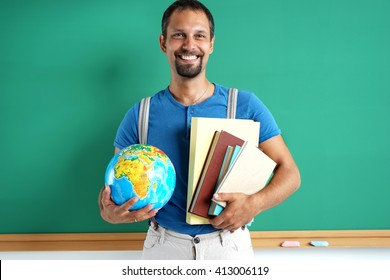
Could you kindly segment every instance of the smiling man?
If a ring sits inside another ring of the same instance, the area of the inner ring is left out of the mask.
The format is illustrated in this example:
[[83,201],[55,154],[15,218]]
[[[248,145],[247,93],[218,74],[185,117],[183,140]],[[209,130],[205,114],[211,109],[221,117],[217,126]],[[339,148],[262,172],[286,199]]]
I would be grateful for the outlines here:
[[[162,50],[167,56],[170,65],[171,81],[169,88],[170,92],[176,100],[184,105],[193,105],[206,99],[213,94],[213,88],[206,76],[206,67],[209,57],[213,50],[214,40],[214,23],[210,12],[203,12],[203,10],[189,9],[179,6],[175,10],[173,6],[165,12],[162,25],[162,33],[160,36],[160,46]],[[186,2],[197,2],[195,1],[183,1]],[[200,3],[195,4],[200,5]]]
[[[214,20],[209,10],[200,1],[188,0],[178,0],[166,9],[162,21],[162,33],[159,41],[162,52],[167,56],[171,77],[169,86],[152,96],[150,103],[148,143],[161,149],[169,156],[175,166],[177,179],[174,193],[170,201],[158,211],[149,206],[136,211],[130,211],[137,198],[131,199],[121,206],[115,205],[110,197],[110,187],[104,186],[99,197],[100,212],[103,219],[111,223],[131,223],[148,219],[151,221],[144,245],[143,259],[248,259],[254,257],[249,231],[245,226],[255,216],[287,199],[300,186],[300,177],[298,169],[281,135],[281,131],[270,112],[257,96],[250,92],[239,90],[236,108],[236,119],[250,119],[261,123],[261,131],[259,137],[259,147],[278,164],[274,175],[266,188],[256,194],[248,195],[241,193],[220,193],[217,199],[228,202],[225,210],[218,216],[210,220],[210,224],[190,225],[186,223],[187,189],[191,117],[227,118],[228,88],[209,81],[206,76],[206,67],[210,56],[214,48]],[[114,144],[116,152],[125,147],[139,142],[138,127],[138,115],[141,103],[137,103],[126,114],[118,129]]]
[[[201,13],[195,13],[192,11],[188,10],[180,12],[176,11],[174,16],[173,16],[170,24],[164,34],[160,36],[160,44],[161,48],[174,63],[170,59],[170,65],[175,66],[171,71],[172,75],[178,74],[180,77],[193,78],[199,75],[203,69],[203,65],[207,64],[208,56],[212,49],[214,38],[210,38],[210,33],[207,29],[208,27],[204,22],[205,15]],[[185,22],[186,17],[192,18],[192,22]]]

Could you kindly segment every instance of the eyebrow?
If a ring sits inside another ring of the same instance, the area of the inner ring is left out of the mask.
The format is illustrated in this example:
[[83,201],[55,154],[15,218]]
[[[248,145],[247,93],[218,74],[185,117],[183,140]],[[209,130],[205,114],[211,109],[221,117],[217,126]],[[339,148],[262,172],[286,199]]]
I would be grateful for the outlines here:
[[[207,30],[199,29],[195,30],[195,33],[203,33],[207,34],[208,33]],[[172,32],[186,32],[185,29],[172,29]]]

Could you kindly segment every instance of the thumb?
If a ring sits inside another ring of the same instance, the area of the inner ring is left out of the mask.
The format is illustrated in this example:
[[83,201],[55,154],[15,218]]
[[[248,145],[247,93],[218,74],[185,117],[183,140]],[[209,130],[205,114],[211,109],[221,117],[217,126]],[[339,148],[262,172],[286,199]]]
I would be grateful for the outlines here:
[[[104,188],[100,191],[98,199],[98,203],[101,211],[102,210],[103,210],[106,205],[110,203],[110,192],[111,192],[109,187],[108,186],[104,186]],[[108,203],[107,201],[108,199]]]
[[228,202],[232,199],[231,194],[227,193],[215,193],[213,196],[214,199],[218,201],[223,201]]
[[104,186],[104,191],[103,189],[104,194],[109,196],[111,194],[111,190],[110,186]]
[[102,202],[104,201],[111,200],[111,188],[109,186],[105,186],[102,192],[102,196],[101,198]]

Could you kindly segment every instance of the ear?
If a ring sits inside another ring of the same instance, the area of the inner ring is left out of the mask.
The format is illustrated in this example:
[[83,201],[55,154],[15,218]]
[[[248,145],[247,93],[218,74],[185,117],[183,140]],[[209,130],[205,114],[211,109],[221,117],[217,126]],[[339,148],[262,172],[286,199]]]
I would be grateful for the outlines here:
[[166,46],[165,37],[161,34],[159,38],[160,47],[163,52],[166,53]]
[[212,54],[214,49],[214,48],[215,34],[211,40],[211,44],[210,47],[209,54]]

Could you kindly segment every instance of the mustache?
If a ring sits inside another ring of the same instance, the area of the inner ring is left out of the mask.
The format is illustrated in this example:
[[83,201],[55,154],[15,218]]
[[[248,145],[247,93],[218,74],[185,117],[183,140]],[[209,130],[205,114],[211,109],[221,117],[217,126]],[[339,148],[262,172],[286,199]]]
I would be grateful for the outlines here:
[[200,52],[196,51],[188,51],[182,52],[184,51],[179,51],[175,53],[175,56],[188,56],[192,55],[199,56],[203,56],[204,54]]

